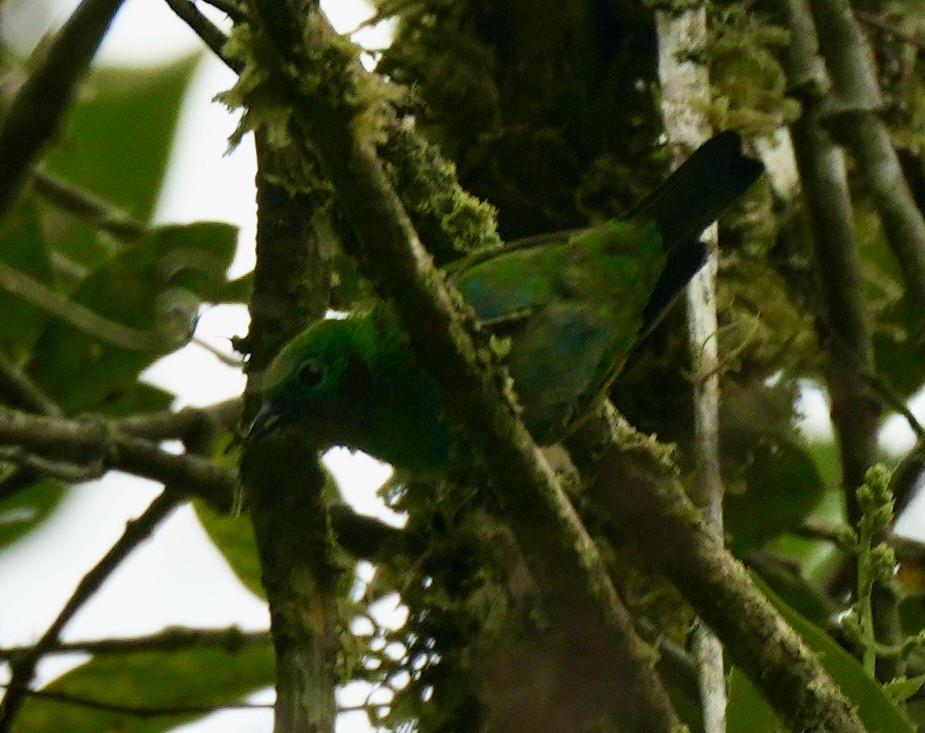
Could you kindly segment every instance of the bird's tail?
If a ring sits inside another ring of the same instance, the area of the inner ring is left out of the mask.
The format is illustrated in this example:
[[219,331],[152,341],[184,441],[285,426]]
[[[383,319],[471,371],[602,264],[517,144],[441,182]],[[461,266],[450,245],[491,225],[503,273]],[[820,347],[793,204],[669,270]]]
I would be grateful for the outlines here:
[[722,215],[760,176],[765,168],[759,161],[743,155],[741,149],[741,137],[733,131],[724,131],[714,136],[700,147],[665,181],[640,203],[631,213],[630,217],[654,220],[661,234],[664,248],[668,253],[668,261],[643,313],[645,321],[644,332],[651,329],[674,299],[704,263],[705,249],[699,238],[703,230]]

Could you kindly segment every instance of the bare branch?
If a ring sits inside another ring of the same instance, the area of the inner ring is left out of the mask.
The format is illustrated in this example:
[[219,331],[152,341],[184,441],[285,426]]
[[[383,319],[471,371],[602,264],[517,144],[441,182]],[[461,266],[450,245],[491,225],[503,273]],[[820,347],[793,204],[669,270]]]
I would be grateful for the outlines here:
[[[719,537],[723,536],[723,503],[724,488],[720,470],[719,437],[719,385],[718,322],[716,299],[717,251],[717,228],[714,224],[703,236],[708,252],[707,263],[692,279],[687,289],[688,340],[693,374],[705,375],[693,382],[695,444],[697,467],[695,502],[703,513],[706,524]],[[662,114],[675,168],[710,136],[710,126],[705,114],[710,96],[710,82],[707,68],[687,58],[689,49],[706,47],[708,40],[705,8],[701,6],[677,12],[657,11],[656,22],[659,44],[659,77],[662,93]],[[704,726],[706,733],[725,733],[727,698],[722,645],[710,629],[700,622],[693,631],[693,642],[698,664]]]
[[[170,706],[160,707],[138,706],[116,703],[54,691],[28,689],[23,692],[26,696],[78,706],[102,711],[122,714],[144,719],[183,715],[207,714],[222,710],[233,709],[253,710],[258,709],[272,709],[272,704],[237,702],[231,702],[208,706]],[[9,691],[13,691],[11,685],[0,685],[0,687],[6,687]]]
[[[157,651],[173,651],[194,648],[217,648],[233,653],[247,647],[268,645],[271,641],[267,631],[245,632],[234,626],[223,629],[196,629],[180,627],[171,627],[157,633],[139,637],[70,642],[64,643],[58,640],[46,648],[46,653],[88,653],[96,655],[119,655]],[[30,652],[35,646],[0,648],[0,660],[12,660]]]
[[48,395],[31,379],[20,369],[15,366],[4,353],[0,353],[0,394],[7,405],[50,417],[57,417],[61,415],[60,409]]
[[165,0],[168,6],[191,28],[219,59],[223,61],[229,68],[238,73],[244,68],[241,62],[225,53],[223,49],[228,39],[220,29],[216,26],[198,10],[192,0]]
[[61,631],[83,605],[87,602],[130,552],[149,536],[153,530],[175,507],[180,499],[177,495],[165,490],[148,508],[141,516],[127,524],[125,532],[106,554],[83,578],[58,616],[34,646],[21,656],[10,661],[11,677],[7,687],[7,692],[0,705],[0,733],[9,733],[27,695],[38,662],[58,641]]
[[116,206],[40,168],[35,168],[32,173],[32,186],[37,193],[52,204],[86,221],[92,226],[124,242],[134,241],[142,237],[148,230],[147,226]]
[[221,511],[229,511],[237,485],[237,475],[233,470],[196,455],[173,455],[162,450],[151,441],[126,435],[103,420],[64,420],[32,416],[9,410],[0,410],[0,444],[17,445],[31,453],[55,461],[65,461],[81,465],[92,465],[98,462],[108,469],[116,469],[180,487],[188,494],[201,497]]

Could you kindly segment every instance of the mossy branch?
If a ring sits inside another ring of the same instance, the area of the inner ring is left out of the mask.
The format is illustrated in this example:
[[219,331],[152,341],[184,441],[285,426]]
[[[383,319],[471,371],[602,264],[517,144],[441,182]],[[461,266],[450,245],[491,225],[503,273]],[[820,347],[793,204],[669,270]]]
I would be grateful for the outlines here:
[[793,730],[818,730],[861,733],[865,730],[844,696],[815,655],[752,584],[743,566],[732,556],[706,524],[685,493],[665,448],[649,437],[641,435],[619,417],[608,403],[600,414],[586,423],[568,444],[592,499],[624,533],[638,543],[647,558],[673,583],[720,638],[731,658],[748,676]]
[[[338,198],[364,245],[357,258],[372,265],[367,274],[380,282],[383,291],[391,298],[420,359],[441,386],[449,413],[465,427],[476,450],[495,481],[512,526],[539,584],[560,609],[585,610],[610,632],[613,648],[594,659],[595,674],[633,692],[640,721],[648,721],[648,730],[680,730],[681,724],[651,666],[651,651],[638,638],[608,576],[604,564],[545,459],[513,412],[503,376],[491,362],[489,350],[477,348],[470,337],[471,317],[434,268],[377,157],[373,139],[381,125],[380,104],[368,95],[378,84],[364,77],[356,61],[355,50],[336,35],[316,8],[309,11],[309,21],[300,26],[292,4],[254,0],[253,8],[262,42],[270,41],[278,57],[268,82],[277,94],[285,89],[291,109],[289,131],[295,141],[317,151]],[[304,37],[293,31],[301,26],[306,29]],[[298,77],[288,75],[288,69],[298,69]]]

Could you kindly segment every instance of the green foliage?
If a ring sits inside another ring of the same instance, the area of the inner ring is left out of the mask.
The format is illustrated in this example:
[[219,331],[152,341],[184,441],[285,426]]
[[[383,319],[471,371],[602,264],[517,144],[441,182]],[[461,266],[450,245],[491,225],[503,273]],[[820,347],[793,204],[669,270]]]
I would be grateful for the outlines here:
[[[46,688],[49,693],[61,693],[81,699],[142,708],[206,708],[239,702],[242,696],[259,690],[273,683],[274,669],[272,650],[268,646],[247,648],[234,652],[211,649],[193,649],[163,652],[145,652],[128,655],[100,655],[61,677]],[[62,721],[67,721],[65,729],[72,733],[98,733],[102,731],[120,731],[124,733],[158,733],[169,730],[182,723],[201,718],[203,713],[192,712],[161,715],[145,718],[35,697],[31,697],[24,706],[17,723],[17,730],[33,733],[52,733],[62,730]]]
[[98,315],[138,330],[137,346],[131,349],[109,343],[98,333],[91,333],[59,320],[50,322],[36,342],[27,370],[33,379],[69,413],[91,410],[113,414],[125,411],[126,403],[136,404],[138,389],[151,390],[137,385],[137,375],[159,357],[176,349],[187,341],[194,326],[198,300],[208,300],[221,290],[236,242],[236,228],[223,224],[201,223],[159,228],[121,251],[82,279],[70,297],[71,302],[83,306]]
[[219,514],[202,501],[196,501],[195,506],[196,514],[208,534],[243,584],[256,595],[264,597],[265,593],[261,581],[261,574],[253,531],[249,517],[237,514],[233,515]]
[[[166,168],[182,99],[196,65],[196,57],[189,58],[158,68],[99,68],[92,73],[72,112],[58,145],[45,156],[43,163],[49,170],[126,210],[142,221],[147,221],[153,212]],[[92,246],[87,252],[76,242],[72,245],[66,235],[54,245],[84,265],[91,266]]]
[[34,483],[10,496],[0,499],[0,550],[11,546],[14,542],[47,519],[62,497],[65,488],[59,483],[51,480],[42,480]]

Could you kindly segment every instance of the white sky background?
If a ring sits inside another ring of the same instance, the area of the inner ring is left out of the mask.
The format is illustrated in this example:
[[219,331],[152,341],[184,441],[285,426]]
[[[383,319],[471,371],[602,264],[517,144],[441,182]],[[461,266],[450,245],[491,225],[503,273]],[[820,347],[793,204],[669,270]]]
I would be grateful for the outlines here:
[[[139,635],[170,625],[221,627],[235,624],[247,629],[264,629],[270,623],[264,602],[242,587],[199,526],[190,508],[181,508],[157,530],[153,538],[133,553],[105,586],[65,630],[64,639]],[[103,480],[75,488],[52,518],[24,541],[0,555],[0,597],[13,600],[0,604],[0,645],[25,644],[38,638],[73,591],[75,584],[123,532],[125,521],[141,512],[158,492],[158,486],[121,474],[111,474]],[[231,222],[241,227],[240,249],[231,273],[236,277],[252,267],[255,221],[253,144],[248,137],[236,151],[225,156],[226,142],[236,118],[210,99],[233,84],[233,74],[206,51],[188,94],[164,192],[155,216],[157,223],[214,220]],[[121,11],[100,53],[102,62],[148,64],[167,61],[202,47],[198,40],[161,0],[129,0]],[[198,347],[190,346],[152,367],[147,379],[178,394],[178,404],[206,405],[242,392],[243,376]],[[381,503],[373,494],[389,472],[382,464],[340,450],[331,452],[326,462],[339,477],[351,475],[344,488],[349,499],[371,514]],[[255,733],[272,730],[269,711],[218,713],[206,721],[182,727],[184,733]],[[204,312],[197,335],[226,350],[229,338],[246,332],[247,316],[242,307],[219,307]],[[372,13],[362,0],[331,0],[323,4],[339,31],[351,30]],[[801,405],[807,416],[803,427],[812,435],[829,435],[830,427],[822,394],[815,390],[805,392]],[[905,450],[913,444],[912,432],[901,418],[893,417],[884,428],[883,439],[895,450]],[[338,733],[369,731],[362,713],[341,716]],[[380,27],[356,39],[371,46],[382,47],[388,38]],[[62,671],[62,660],[50,660],[39,669],[43,680]],[[4,10],[9,18],[32,0],[7,0]],[[77,4],[76,0],[63,0],[59,20]],[[925,397],[913,401],[913,411],[925,416]],[[901,524],[908,533],[922,521],[910,517]],[[273,699],[268,693],[259,697],[261,703]],[[355,695],[343,703],[360,703]]]

